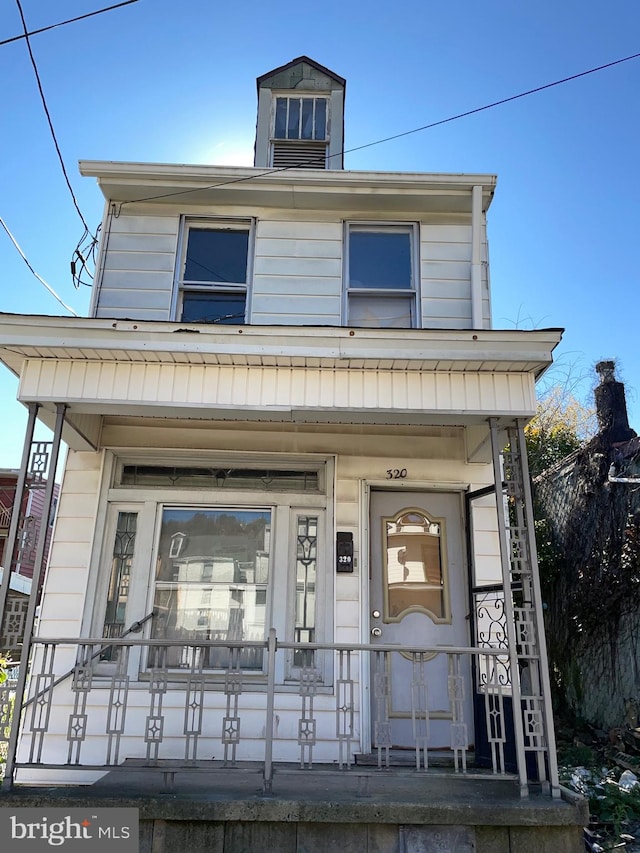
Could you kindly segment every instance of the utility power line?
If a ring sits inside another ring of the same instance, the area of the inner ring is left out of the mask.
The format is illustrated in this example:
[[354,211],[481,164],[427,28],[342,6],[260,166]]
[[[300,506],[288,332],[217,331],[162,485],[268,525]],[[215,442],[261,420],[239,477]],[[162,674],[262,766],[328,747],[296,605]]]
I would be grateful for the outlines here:
[[7,234],[9,238],[27,266],[31,272],[35,277],[61,305],[74,316],[78,316],[75,311],[62,300],[55,291],[35,270],[29,261],[12,233],[4,221],[0,216],[0,224]]
[[140,0],[125,0],[123,2],[88,13],[50,25],[12,37],[0,41],[0,46],[7,44],[69,24],[125,6],[138,2]]

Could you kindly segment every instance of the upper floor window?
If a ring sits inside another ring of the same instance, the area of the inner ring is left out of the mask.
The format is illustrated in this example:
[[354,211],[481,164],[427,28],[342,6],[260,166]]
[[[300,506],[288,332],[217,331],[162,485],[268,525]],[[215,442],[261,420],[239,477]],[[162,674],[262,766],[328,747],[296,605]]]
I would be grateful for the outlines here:
[[417,325],[416,248],[417,240],[416,225],[350,224],[347,233],[347,281],[348,325],[364,327],[392,327],[409,328]]
[[186,222],[180,280],[180,304],[178,315],[181,320],[191,322],[234,324],[244,322],[246,311],[246,298],[248,275],[250,227],[249,222],[210,222],[204,221]]

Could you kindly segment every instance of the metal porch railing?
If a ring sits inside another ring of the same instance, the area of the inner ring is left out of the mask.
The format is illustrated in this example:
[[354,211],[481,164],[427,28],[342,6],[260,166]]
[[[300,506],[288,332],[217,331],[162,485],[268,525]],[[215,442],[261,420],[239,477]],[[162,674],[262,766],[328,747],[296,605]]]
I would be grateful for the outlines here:
[[[482,776],[515,778],[506,771],[505,750],[511,703],[504,649],[436,647],[405,649],[390,645],[281,643],[272,629],[266,641],[237,643],[214,641],[178,643],[174,640],[114,639],[35,639],[25,702],[15,698],[14,726],[20,725],[20,740],[0,730],[0,741],[9,741],[4,787],[10,787],[18,771],[56,770],[59,780],[63,771],[158,770],[173,773],[179,770],[225,768],[253,760],[261,768],[265,793],[271,792],[275,764],[294,761],[301,770],[327,764],[348,771],[361,745],[359,702],[366,701],[360,683],[369,684],[374,708],[372,731],[377,768],[389,770],[392,747],[390,662],[401,654],[412,676],[405,725],[411,737],[416,772],[431,771],[429,737],[435,719],[445,720],[450,738],[448,754],[454,774],[475,775],[469,744],[473,728],[467,687],[474,678],[476,699],[482,702],[491,764]],[[434,660],[446,661],[447,707],[432,710],[430,668]],[[528,749],[545,750],[541,735],[534,733]],[[8,708],[10,689],[2,686],[0,698]],[[518,760],[523,764],[524,744],[519,744]]]

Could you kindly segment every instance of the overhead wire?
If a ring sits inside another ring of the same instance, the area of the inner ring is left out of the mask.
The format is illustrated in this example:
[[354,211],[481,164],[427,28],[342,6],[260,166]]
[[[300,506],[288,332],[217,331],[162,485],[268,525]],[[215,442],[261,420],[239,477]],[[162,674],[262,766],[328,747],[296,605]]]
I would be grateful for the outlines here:
[[31,47],[28,29],[20,0],[16,0],[17,5],[23,26],[25,41],[35,76],[40,96],[51,134],[64,178],[68,188],[74,205],[83,225],[88,233],[92,233],[83,215],[78,203],[66,169],[44,93],[38,69],[33,52]]
[[61,305],[74,316],[78,316],[76,312],[66,304],[50,285],[46,282],[44,278],[38,274],[31,264],[14,236],[6,224],[2,217],[0,217],[0,224],[7,234],[9,238],[27,266],[31,272],[35,277]]
[[53,24],[43,27],[12,37],[0,41],[0,46],[2,46],[41,33],[72,23],[88,18],[125,6],[138,2],[140,0],[123,0],[125,1],[104,8]]
[[[362,150],[414,134],[470,116],[540,92],[610,68],[632,60],[640,58],[640,53],[636,53],[551,82],[443,119],[367,143],[337,152],[331,156],[340,156]],[[198,188],[193,188],[118,202],[118,208],[121,209],[124,205],[210,190],[236,183],[248,181],[297,168],[316,162],[318,157],[299,161],[295,164],[263,171]]]

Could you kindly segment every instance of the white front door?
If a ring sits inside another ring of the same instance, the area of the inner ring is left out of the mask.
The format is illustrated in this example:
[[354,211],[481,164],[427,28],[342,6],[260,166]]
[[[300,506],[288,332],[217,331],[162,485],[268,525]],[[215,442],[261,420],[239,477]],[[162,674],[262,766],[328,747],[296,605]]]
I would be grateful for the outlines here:
[[[469,645],[467,573],[464,561],[462,505],[461,493],[450,492],[380,491],[371,491],[370,511],[371,543],[370,635],[372,644],[398,645],[404,649],[427,646],[457,647]],[[385,657],[372,654],[372,729],[374,745],[383,745],[385,740],[395,747],[414,747],[416,732],[428,748],[449,748],[452,708],[449,692],[449,667],[447,654],[430,655],[417,664],[410,654],[393,652]],[[468,659],[462,658],[464,708],[457,708],[457,720],[463,712],[469,744],[473,741],[469,669]]]

